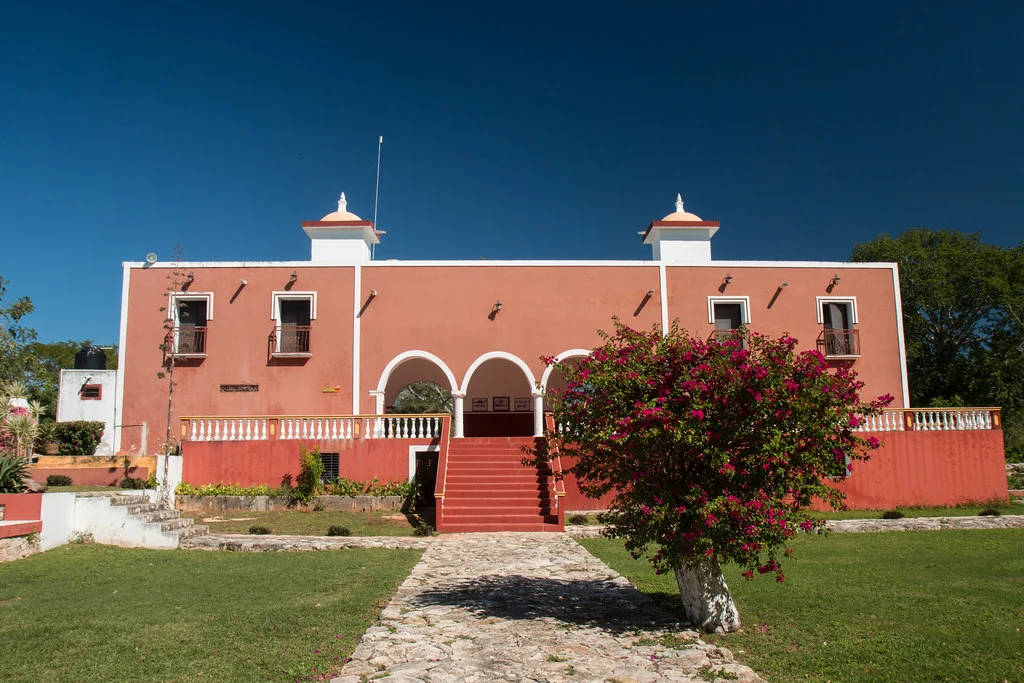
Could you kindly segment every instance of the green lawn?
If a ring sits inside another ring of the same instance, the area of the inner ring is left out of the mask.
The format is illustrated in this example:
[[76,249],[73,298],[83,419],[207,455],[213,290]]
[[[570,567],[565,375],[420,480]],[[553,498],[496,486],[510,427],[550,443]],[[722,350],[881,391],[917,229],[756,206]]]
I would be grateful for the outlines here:
[[[746,582],[733,565],[726,568],[727,581],[737,603],[744,626],[737,634],[706,636],[708,640],[733,650],[739,659],[770,681],[1024,681],[1024,529],[847,534],[797,538],[793,544],[797,555],[783,562],[787,580],[781,585],[764,576]],[[656,576],[647,561],[631,559],[619,540],[587,539],[579,542],[665,606],[677,611],[678,591],[673,576]]]
[[[949,507],[901,507],[897,508],[907,517],[942,517],[975,516],[981,511],[988,508],[993,508],[997,510],[1003,515],[1024,515],[1024,504],[1016,503],[998,503],[993,505],[984,504]],[[820,518],[833,520],[846,519],[878,519],[882,517],[884,510],[844,510],[840,511],[812,512],[812,515]]]
[[335,525],[348,527],[354,536],[413,536],[413,528],[405,515],[399,511],[348,512],[315,511],[300,509],[266,512],[194,513],[181,513],[186,517],[192,517],[199,524],[208,525],[212,533],[248,533],[249,526],[258,525],[267,527],[275,534],[325,536],[329,527]]
[[66,546],[0,567],[0,681],[294,681],[299,676],[335,670],[353,650],[359,638],[420,556],[420,551],[371,549],[302,553],[246,553],[123,549],[89,544]]

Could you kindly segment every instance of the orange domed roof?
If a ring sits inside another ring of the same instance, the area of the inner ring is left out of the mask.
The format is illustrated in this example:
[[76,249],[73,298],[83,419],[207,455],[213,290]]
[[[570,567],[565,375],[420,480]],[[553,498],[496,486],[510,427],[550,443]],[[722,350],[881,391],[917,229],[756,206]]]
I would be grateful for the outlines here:
[[342,192],[338,201],[338,207],[337,211],[332,212],[324,216],[320,221],[327,222],[361,221],[362,220],[359,216],[347,211],[347,202],[344,191]]
[[683,202],[681,198],[681,194],[677,194],[676,205],[676,211],[665,216],[661,221],[672,222],[683,222],[694,221],[698,222],[703,221],[703,219],[692,213],[684,211]]

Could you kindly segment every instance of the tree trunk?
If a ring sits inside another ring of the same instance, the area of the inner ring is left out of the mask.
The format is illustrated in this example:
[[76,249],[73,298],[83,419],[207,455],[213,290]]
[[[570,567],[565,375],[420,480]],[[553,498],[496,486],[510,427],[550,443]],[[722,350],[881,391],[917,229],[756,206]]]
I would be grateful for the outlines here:
[[719,564],[714,559],[695,559],[688,562],[682,561],[675,569],[675,574],[679,588],[685,615],[695,627],[706,632],[733,632],[740,628],[740,618],[727,586]]

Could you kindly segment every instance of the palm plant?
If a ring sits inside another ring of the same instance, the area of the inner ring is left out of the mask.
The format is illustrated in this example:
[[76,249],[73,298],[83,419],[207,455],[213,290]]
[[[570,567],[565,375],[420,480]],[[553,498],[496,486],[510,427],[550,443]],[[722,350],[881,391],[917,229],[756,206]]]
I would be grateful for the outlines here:
[[0,454],[0,493],[18,493],[23,491],[25,487],[25,481],[28,477],[28,461],[13,454]]

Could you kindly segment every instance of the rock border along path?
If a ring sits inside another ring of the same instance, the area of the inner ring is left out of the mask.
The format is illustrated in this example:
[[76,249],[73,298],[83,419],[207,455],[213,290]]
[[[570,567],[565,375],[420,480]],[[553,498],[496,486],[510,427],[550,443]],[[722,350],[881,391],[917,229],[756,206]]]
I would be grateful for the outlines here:
[[728,672],[741,681],[762,681],[750,668],[735,662],[730,651],[703,642],[694,631],[681,628],[673,617],[564,533],[501,533],[445,535],[431,540],[423,556],[381,614],[379,621],[368,629],[335,683],[355,683],[378,677],[396,683],[512,681],[607,681],[634,682],[707,680],[711,672]]

